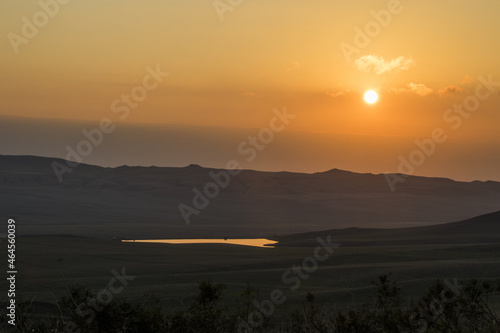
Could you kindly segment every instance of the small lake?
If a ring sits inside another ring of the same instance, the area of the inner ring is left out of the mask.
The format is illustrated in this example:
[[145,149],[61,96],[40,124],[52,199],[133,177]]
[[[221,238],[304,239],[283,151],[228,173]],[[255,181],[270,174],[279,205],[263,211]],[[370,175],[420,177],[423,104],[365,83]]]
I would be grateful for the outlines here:
[[255,247],[274,248],[274,244],[279,242],[262,238],[256,239],[194,239],[174,239],[140,240],[122,240],[122,242],[150,243],[180,244],[227,244],[249,246]]

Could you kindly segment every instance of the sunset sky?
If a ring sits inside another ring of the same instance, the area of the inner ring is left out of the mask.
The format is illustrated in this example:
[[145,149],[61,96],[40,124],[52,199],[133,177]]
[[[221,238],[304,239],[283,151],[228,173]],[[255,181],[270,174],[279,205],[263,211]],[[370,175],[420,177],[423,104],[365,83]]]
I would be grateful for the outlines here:
[[[413,141],[429,139],[436,128],[441,128],[448,138],[414,170],[417,175],[450,177],[462,180],[500,180],[500,75],[499,2],[483,0],[286,1],[282,0],[229,2],[208,0],[84,1],[21,1],[0,2],[0,34],[4,36],[0,50],[0,154],[28,154],[65,158],[67,145],[74,146],[82,139],[82,130],[95,128],[104,117],[110,119],[117,128],[84,162],[113,166],[121,164],[175,166],[197,163],[210,167],[224,167],[229,158],[245,160],[236,150],[239,144],[270,124],[274,108],[296,115],[254,161],[241,163],[247,169],[313,172],[337,168],[360,172],[397,172],[401,156],[407,158],[417,146]],[[126,104],[120,98],[142,84],[148,69],[158,68],[168,75],[123,117],[115,109]],[[23,25],[43,17],[41,3],[47,3],[53,17],[28,39],[23,34]],[[475,97],[478,90],[485,96],[474,111],[460,114],[449,110]],[[380,98],[371,106],[362,99],[367,90],[375,90]],[[379,31],[369,30],[367,45],[359,46],[359,31],[378,26]],[[346,45],[357,49],[346,57]],[[489,77],[493,84],[484,86]]]

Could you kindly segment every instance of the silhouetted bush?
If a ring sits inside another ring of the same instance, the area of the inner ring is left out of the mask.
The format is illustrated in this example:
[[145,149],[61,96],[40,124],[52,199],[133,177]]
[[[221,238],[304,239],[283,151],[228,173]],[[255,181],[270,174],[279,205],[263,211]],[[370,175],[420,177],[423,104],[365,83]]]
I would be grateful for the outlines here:
[[400,288],[389,274],[380,276],[374,284],[377,288],[376,301],[372,304],[366,304],[357,309],[342,311],[330,311],[315,304],[316,297],[308,291],[304,302],[300,308],[288,314],[282,311],[265,318],[261,325],[249,325],[247,319],[250,312],[255,310],[252,304],[259,291],[249,284],[241,294],[241,306],[228,309],[223,302],[225,285],[204,281],[199,283],[198,294],[192,303],[183,310],[169,311],[163,308],[159,300],[153,294],[142,297],[140,305],[115,299],[107,300],[83,286],[74,286],[57,303],[58,312],[51,315],[35,313],[31,301],[20,300],[17,305],[17,326],[8,325],[4,317],[0,322],[1,332],[37,332],[44,333],[53,332],[112,333],[215,333],[238,332],[337,333],[420,332],[424,333],[443,332],[484,332],[488,333],[500,332],[499,318],[492,308],[491,298],[499,295],[499,283],[471,281],[461,286],[458,281],[437,280],[418,302],[408,304],[402,299]]

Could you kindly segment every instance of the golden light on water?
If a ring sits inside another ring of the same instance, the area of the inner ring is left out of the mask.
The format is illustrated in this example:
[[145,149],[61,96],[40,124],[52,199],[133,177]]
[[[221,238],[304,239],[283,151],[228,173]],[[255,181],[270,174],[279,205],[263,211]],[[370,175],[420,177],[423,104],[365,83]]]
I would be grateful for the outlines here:
[[122,242],[154,243],[177,244],[227,244],[249,246],[257,247],[274,248],[274,244],[279,242],[267,239],[260,238],[258,239],[200,239],[174,239],[140,240],[122,240]]

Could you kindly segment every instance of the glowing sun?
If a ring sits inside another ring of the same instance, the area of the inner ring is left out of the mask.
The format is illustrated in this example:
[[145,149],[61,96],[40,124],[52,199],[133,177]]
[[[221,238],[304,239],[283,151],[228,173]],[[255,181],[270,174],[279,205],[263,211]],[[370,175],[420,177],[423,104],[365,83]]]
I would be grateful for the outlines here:
[[367,103],[371,104],[375,103],[378,99],[378,95],[375,91],[371,90],[370,90],[365,93],[364,98]]

